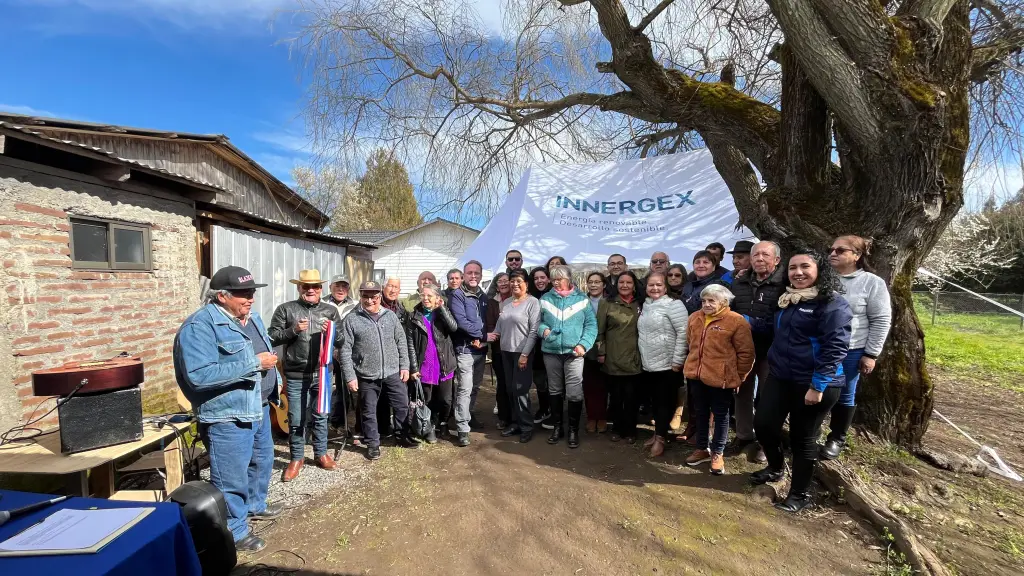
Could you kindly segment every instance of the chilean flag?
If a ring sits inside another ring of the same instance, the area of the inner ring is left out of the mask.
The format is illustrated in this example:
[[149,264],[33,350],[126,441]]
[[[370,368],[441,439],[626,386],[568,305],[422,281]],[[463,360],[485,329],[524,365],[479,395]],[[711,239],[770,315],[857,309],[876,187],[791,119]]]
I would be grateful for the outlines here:
[[317,412],[323,414],[329,414],[331,403],[331,371],[330,367],[333,354],[334,339],[336,327],[334,321],[328,321],[326,326],[321,335],[321,343],[319,361],[319,391],[317,405]]

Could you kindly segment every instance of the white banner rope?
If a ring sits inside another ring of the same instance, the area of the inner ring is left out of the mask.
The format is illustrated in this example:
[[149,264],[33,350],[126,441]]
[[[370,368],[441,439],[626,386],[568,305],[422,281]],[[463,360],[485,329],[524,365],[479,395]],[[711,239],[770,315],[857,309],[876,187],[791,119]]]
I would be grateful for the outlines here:
[[[1012,480],[1021,481],[1024,479],[1005,463],[998,455],[993,448],[981,444],[960,428],[937,410],[933,409],[933,413],[956,430],[979,448],[979,452],[974,457],[983,464],[991,471]],[[986,461],[982,456],[988,456],[993,462]]]
[[988,302],[1011,313],[1024,318],[1024,312],[1014,309],[1003,304],[972,291],[951,281],[941,277],[923,268],[919,268],[917,272],[934,278],[960,289],[980,299]]

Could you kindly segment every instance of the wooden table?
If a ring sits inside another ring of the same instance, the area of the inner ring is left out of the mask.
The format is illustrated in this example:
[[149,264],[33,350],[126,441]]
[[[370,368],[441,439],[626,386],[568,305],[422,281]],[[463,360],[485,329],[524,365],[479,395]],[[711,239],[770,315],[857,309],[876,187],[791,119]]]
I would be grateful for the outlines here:
[[182,445],[177,437],[191,426],[190,422],[174,424],[165,424],[161,429],[151,422],[143,425],[143,438],[137,441],[66,455],[61,453],[59,435],[56,431],[30,440],[13,442],[0,447],[0,473],[57,475],[66,476],[69,493],[73,495],[109,498],[115,494],[114,484],[115,476],[114,462],[122,457],[143,451],[162,450],[164,467],[166,471],[165,490],[168,494],[183,483]]

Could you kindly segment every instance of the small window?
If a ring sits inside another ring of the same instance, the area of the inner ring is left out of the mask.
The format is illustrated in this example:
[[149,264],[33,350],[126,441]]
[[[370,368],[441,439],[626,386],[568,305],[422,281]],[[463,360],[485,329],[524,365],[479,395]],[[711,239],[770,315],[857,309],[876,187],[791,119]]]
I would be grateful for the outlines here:
[[374,269],[372,275],[372,280],[380,284],[384,284],[386,277],[386,270],[382,269]]
[[149,227],[95,219],[71,218],[71,246],[73,267],[81,269],[140,270],[151,270],[151,244]]

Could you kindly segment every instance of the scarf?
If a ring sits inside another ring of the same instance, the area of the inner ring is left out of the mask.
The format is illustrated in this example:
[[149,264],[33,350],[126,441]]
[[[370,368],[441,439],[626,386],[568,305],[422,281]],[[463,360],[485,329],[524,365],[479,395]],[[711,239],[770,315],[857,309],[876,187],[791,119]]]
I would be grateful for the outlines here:
[[792,304],[797,304],[802,301],[810,301],[816,299],[819,293],[816,285],[809,288],[801,289],[796,289],[788,285],[786,291],[779,299],[779,304],[780,308],[785,308]]
[[570,286],[567,290],[564,290],[554,289],[555,292],[562,297],[566,297],[571,294],[575,291],[574,287]]
[[382,296],[381,301],[383,306],[388,309],[397,314],[399,305],[397,299],[392,301],[388,300]]
[[632,303],[635,299],[635,295],[631,294],[627,297],[620,294],[619,293],[619,297],[622,302],[627,305]]

